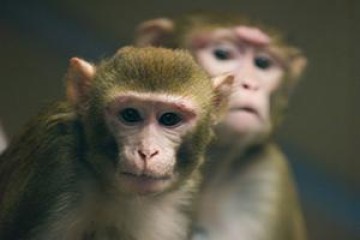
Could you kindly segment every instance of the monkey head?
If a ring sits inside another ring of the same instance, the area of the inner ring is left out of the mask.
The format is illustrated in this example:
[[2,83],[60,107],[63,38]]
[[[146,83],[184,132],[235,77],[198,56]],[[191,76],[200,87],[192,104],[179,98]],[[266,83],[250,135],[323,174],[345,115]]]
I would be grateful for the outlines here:
[[235,77],[227,115],[218,128],[219,138],[223,134],[227,139],[230,134],[240,135],[237,139],[244,141],[249,138],[250,142],[262,141],[270,136],[274,129],[280,122],[288,101],[288,96],[302,72],[306,64],[306,59],[298,49],[288,45],[278,31],[251,21],[244,17],[220,14],[195,14],[184,16],[178,19],[172,20],[164,18],[147,21],[138,26],[136,42],[139,45],[162,45],[189,49],[199,64],[212,76],[218,76],[219,74],[230,73]]
[[225,100],[233,80],[232,76],[221,76],[212,81],[208,75],[195,62],[190,54],[180,50],[176,51],[154,47],[140,48],[127,47],[121,49],[112,57],[95,66],[78,58],[73,58],[70,62],[70,66],[67,76],[68,87],[67,91],[69,100],[77,110],[80,120],[83,124],[87,153],[87,157],[92,163],[94,173],[104,182],[113,184],[112,188],[124,194],[158,194],[175,189],[180,185],[193,184],[185,182],[193,177],[202,162],[203,154],[211,136],[211,125],[216,121],[218,113],[224,106]]

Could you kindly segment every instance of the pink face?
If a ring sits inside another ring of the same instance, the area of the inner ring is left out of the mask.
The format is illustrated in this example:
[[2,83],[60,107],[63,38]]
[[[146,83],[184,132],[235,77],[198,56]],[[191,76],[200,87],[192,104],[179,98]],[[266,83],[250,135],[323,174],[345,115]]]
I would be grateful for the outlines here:
[[116,96],[109,104],[105,113],[107,124],[110,130],[118,141],[119,155],[119,171],[117,174],[122,191],[130,193],[143,194],[160,192],[167,188],[174,182],[176,182],[178,176],[175,170],[176,162],[176,151],[184,135],[193,128],[196,123],[198,114],[198,110],[192,101],[181,99],[181,97],[157,94],[143,94],[130,92]]
[[230,97],[229,110],[227,115],[224,121],[227,126],[241,134],[267,131],[271,127],[269,107],[271,93],[276,90],[280,83],[284,72],[280,63],[270,52],[270,37],[257,28],[241,26],[230,29],[220,29],[200,36],[201,41],[197,42],[196,36],[192,44],[192,50],[198,61],[210,75],[215,76],[224,73],[232,73],[235,77],[235,83],[233,86],[233,91]]

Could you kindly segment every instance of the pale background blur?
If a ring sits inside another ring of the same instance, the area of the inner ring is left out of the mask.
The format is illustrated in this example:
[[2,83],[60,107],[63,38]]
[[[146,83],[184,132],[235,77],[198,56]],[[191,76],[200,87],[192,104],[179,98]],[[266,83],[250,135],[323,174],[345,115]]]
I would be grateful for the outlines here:
[[171,16],[199,9],[220,10],[229,10],[249,15],[284,30],[288,35],[290,41],[303,49],[309,59],[309,67],[291,102],[291,109],[278,137],[291,161],[299,189],[311,240],[351,240],[360,239],[360,163],[359,159],[360,137],[360,55],[359,47],[354,45],[360,43],[360,0],[305,0],[301,1],[289,0],[186,0],[172,1],[158,0],[154,1],[146,0],[61,0],[34,1],[22,0],[0,0],[0,119],[10,139],[28,119],[47,103],[63,96],[63,78],[69,58],[76,55],[94,61],[104,56],[108,56],[119,47],[130,43],[133,38],[133,31],[136,25],[146,19],[164,16]]

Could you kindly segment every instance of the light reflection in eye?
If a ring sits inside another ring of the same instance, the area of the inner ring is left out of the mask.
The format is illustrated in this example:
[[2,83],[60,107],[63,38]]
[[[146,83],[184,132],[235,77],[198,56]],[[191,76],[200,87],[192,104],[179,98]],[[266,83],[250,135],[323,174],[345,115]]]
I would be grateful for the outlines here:
[[214,48],[212,52],[212,53],[217,60],[224,61],[234,59],[238,50],[233,44],[227,42],[225,43],[218,43]]
[[178,124],[183,120],[181,116],[179,114],[172,112],[167,112],[163,114],[162,114],[158,120],[160,124],[169,127],[176,126]]
[[254,62],[255,66],[261,69],[265,70],[270,68],[273,64],[272,60],[269,57],[265,56],[257,56],[256,58],[255,56]]
[[138,110],[137,110],[133,108],[126,108],[121,111],[120,111],[119,115],[119,119],[126,123],[130,123],[131,124],[142,121],[142,118]]

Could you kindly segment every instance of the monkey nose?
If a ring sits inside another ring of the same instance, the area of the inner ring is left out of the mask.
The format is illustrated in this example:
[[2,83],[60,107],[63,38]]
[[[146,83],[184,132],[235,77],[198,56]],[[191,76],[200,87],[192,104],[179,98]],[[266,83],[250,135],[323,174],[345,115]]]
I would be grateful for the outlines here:
[[141,159],[144,160],[148,160],[152,158],[158,154],[160,152],[157,150],[138,150],[138,153]]
[[257,83],[253,80],[244,80],[241,82],[241,86],[243,89],[255,91],[258,90],[259,86],[258,83]]

